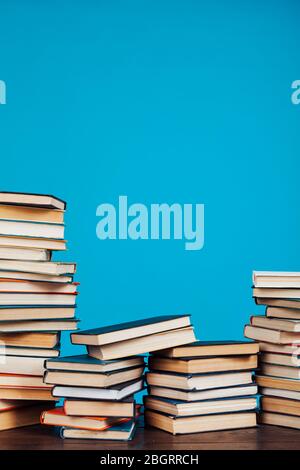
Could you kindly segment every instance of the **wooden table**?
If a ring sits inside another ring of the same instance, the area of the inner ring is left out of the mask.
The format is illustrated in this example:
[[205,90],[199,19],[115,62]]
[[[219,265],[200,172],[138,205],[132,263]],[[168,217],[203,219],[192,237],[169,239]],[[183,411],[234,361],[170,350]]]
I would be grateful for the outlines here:
[[272,426],[264,426],[242,430],[203,433],[178,436],[173,436],[165,432],[151,428],[146,429],[139,427],[134,439],[129,442],[99,441],[61,439],[58,435],[57,429],[49,426],[36,425],[7,431],[0,432],[0,450],[95,450],[99,451],[106,450],[167,450],[171,451],[190,450],[300,450],[300,431]]

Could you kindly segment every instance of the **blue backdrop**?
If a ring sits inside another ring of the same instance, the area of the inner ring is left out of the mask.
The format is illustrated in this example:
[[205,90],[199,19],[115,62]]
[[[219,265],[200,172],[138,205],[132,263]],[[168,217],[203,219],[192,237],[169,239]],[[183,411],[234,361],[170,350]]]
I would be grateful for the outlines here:
[[[5,190],[52,193],[68,201],[66,237],[69,241],[69,252],[56,258],[78,262],[77,280],[81,282],[78,313],[85,328],[161,314],[191,312],[199,339],[238,339],[243,337],[243,327],[252,313],[259,310],[251,299],[251,273],[253,269],[300,270],[299,171],[299,147],[300,107],[291,103],[291,82],[300,78],[299,39],[299,1],[207,1],[186,0],[66,1],[0,0],[0,78],[7,83],[7,104],[0,107],[1,188]],[[129,202],[154,203],[204,203],[206,208],[205,225],[205,248],[200,251],[185,251],[181,241],[101,241],[96,238],[96,206],[104,202],[116,203],[120,194],[128,195]],[[64,352],[77,352],[70,345],[65,334]]]

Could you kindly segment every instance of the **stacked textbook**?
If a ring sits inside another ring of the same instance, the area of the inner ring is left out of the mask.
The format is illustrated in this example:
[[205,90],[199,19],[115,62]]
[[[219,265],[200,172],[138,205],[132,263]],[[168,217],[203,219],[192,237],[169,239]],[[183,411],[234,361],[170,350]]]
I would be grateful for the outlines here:
[[277,425],[300,429],[300,295],[300,272],[253,272],[253,294],[257,304],[266,306],[265,316],[251,316],[251,324],[245,326],[245,336],[259,341],[260,353],[260,370],[257,380],[262,395],[261,404],[262,409],[261,418],[261,423]]
[[42,416],[42,423],[52,425],[61,426],[61,434],[63,438],[128,440],[132,438],[136,425],[136,418],[138,414],[138,408],[135,404],[134,394],[142,390],[144,386],[144,359],[142,354],[159,349],[166,345],[170,347],[191,342],[195,339],[193,328],[190,323],[190,316],[185,315],[155,317],[143,320],[73,333],[70,338],[74,345],[86,345],[88,354],[75,356],[48,359],[46,363],[45,384],[54,386],[53,393],[54,398],[65,398],[63,407],[47,411]]
[[8,193],[0,192],[0,430],[38,423],[41,411],[53,406],[52,387],[43,383],[44,365],[45,360],[59,356],[60,331],[65,330],[75,330],[78,322],[74,317],[77,284],[72,281],[76,266],[72,263],[59,263],[51,261],[52,251],[66,249],[64,238],[64,223],[65,203],[54,196],[19,193]]
[[145,420],[147,424],[174,434],[182,434],[251,427],[256,426],[257,392],[257,387],[253,381],[253,372],[257,366],[258,344],[251,342],[206,342],[198,341],[188,345],[165,349],[157,352],[150,357],[148,366],[150,370],[146,376],[147,380],[149,395],[144,397],[145,411]]

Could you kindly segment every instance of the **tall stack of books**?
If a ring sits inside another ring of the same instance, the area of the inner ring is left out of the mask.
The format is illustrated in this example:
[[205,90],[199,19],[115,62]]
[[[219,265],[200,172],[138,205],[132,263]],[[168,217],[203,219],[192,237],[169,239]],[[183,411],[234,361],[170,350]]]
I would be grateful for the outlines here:
[[76,266],[72,263],[51,262],[52,250],[66,250],[66,243],[64,239],[64,223],[65,203],[54,196],[19,193],[10,193],[0,192],[0,430],[38,423],[41,411],[53,405],[52,387],[43,383],[44,365],[45,359],[59,356],[60,331],[65,330],[73,330],[77,328],[77,321],[74,317],[77,285],[72,281]]
[[43,413],[42,422],[51,425],[62,426],[60,435],[64,438],[128,440],[132,438],[135,429],[138,410],[135,404],[134,394],[144,389],[144,359],[142,354],[160,349],[164,346],[172,347],[194,341],[195,338],[189,315],[178,315],[157,317],[74,333],[70,336],[72,343],[76,345],[85,345],[87,349],[87,355],[48,359],[46,365],[45,384],[54,385],[53,393],[54,397],[65,398],[64,406]]
[[146,375],[149,391],[149,395],[144,398],[145,410],[145,420],[147,424],[174,434],[183,434],[251,427],[256,426],[257,394],[257,387],[253,381],[253,371],[257,366],[258,344],[251,342],[206,342],[198,341],[188,345],[166,349],[156,352],[149,360],[149,365],[150,372]]
[[257,380],[262,395],[261,404],[262,411],[260,419],[262,423],[300,429],[300,294],[300,272],[253,272],[253,295],[257,304],[266,306],[265,316],[251,316],[250,325],[245,326],[245,336],[257,340],[260,348],[260,369]]

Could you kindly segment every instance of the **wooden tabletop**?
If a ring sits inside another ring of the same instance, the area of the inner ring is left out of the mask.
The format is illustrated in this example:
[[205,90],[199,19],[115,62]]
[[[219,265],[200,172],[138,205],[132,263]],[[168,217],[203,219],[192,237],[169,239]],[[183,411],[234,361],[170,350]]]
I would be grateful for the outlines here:
[[98,441],[67,439],[63,440],[58,435],[58,429],[48,426],[38,425],[0,432],[0,450],[100,450],[167,450],[171,451],[184,450],[300,450],[300,431],[276,426],[263,426],[241,430],[202,433],[177,436],[152,428],[146,429],[139,427],[133,440],[129,442]]

